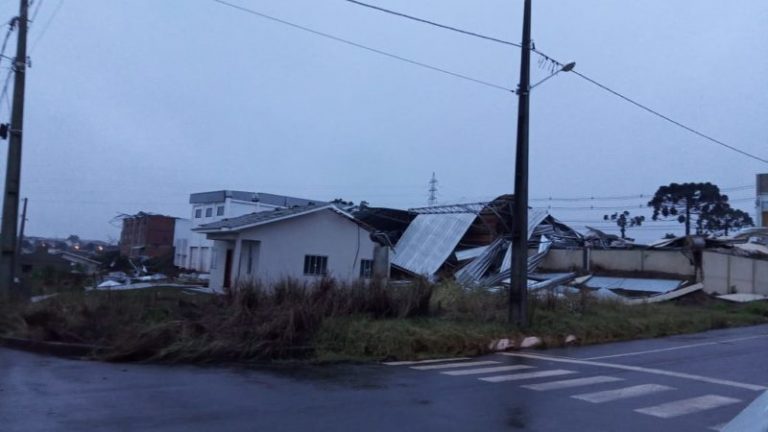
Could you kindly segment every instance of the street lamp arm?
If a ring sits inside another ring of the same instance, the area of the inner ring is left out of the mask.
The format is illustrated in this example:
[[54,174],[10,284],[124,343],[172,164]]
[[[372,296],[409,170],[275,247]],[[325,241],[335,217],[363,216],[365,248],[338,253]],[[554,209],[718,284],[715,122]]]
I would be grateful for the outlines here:
[[[575,66],[576,62],[569,62],[571,63],[566,64],[556,71],[538,82],[530,86],[529,89],[530,90],[548,80],[556,75],[561,72],[568,72],[573,70]],[[519,93],[519,88],[518,91]]]

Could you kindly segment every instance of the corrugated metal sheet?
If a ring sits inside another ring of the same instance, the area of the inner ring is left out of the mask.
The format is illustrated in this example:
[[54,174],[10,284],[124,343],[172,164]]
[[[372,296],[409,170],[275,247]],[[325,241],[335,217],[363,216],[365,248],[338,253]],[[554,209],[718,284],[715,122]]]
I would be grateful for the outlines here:
[[676,289],[681,285],[682,281],[678,280],[658,279],[624,278],[616,277],[593,276],[585,284],[587,287],[595,289],[603,288],[610,289],[620,289],[634,291],[660,293],[665,293]]
[[[535,233],[539,227],[548,215],[546,209],[529,209],[528,216],[528,240],[529,242],[533,235],[541,235],[540,233],[547,230],[545,229],[540,229]],[[511,265],[512,243],[507,249],[501,265],[500,272],[510,271]],[[531,267],[530,262],[530,256],[529,259],[529,268]],[[538,251],[542,253],[542,250]]]
[[473,259],[478,257],[484,253],[488,246],[482,246],[455,252],[455,256],[457,261],[465,261],[469,259]]
[[455,275],[456,280],[460,283],[465,284],[478,282],[488,271],[491,266],[494,262],[498,262],[498,258],[507,241],[501,238],[497,238],[494,242],[487,246],[483,253],[458,271]]
[[451,214],[420,214],[412,221],[395,247],[394,256],[392,260],[392,264],[415,274],[430,276],[435,273],[455,249],[457,245],[478,215],[472,213],[455,213]]

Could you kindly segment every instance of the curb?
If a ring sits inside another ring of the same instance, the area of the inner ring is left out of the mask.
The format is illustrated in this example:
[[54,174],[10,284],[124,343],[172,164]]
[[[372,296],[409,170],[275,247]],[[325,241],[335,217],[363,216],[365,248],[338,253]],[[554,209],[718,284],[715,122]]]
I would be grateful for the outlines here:
[[768,431],[768,416],[765,415],[768,413],[768,392],[766,392],[756,399],[721,430],[723,432],[761,432]]
[[100,348],[97,346],[84,344],[40,341],[19,338],[0,336],[0,346],[15,349],[56,356],[74,358],[80,358],[88,356]]

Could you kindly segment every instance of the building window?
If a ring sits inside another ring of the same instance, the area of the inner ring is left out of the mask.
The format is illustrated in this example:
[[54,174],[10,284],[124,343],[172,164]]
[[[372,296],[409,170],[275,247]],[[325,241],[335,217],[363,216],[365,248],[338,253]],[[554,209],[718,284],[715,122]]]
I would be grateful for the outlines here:
[[373,260],[365,259],[361,259],[360,264],[360,277],[363,278],[371,278],[373,275]]
[[196,209],[195,212],[195,218],[201,218],[202,216],[202,209]]
[[210,208],[206,208],[205,216],[207,217],[211,217],[212,215],[212,211],[213,211],[212,207],[208,207]]
[[327,264],[328,258],[325,256],[305,255],[304,266],[304,275],[327,275]]
[[225,207],[223,206],[218,206],[217,209],[216,215],[219,216],[223,216],[224,214]]

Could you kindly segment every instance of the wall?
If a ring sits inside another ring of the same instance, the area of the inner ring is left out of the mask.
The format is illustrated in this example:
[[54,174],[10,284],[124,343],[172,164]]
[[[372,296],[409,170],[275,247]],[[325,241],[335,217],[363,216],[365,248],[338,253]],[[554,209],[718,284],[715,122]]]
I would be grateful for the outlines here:
[[738,293],[747,293],[768,295],[768,261],[736,256],[716,252],[704,251],[703,256],[703,262],[704,290],[709,293],[721,294]]
[[757,206],[756,211],[756,219],[755,219],[757,226],[764,227],[768,227],[768,173],[764,174],[757,174],[756,179]]
[[182,219],[180,218],[176,220],[174,228],[174,265],[178,267],[186,267],[188,259],[189,249],[189,240],[192,224],[189,219]]
[[[604,250],[600,249],[590,249],[589,254],[589,265],[592,270],[598,269],[627,272],[655,272],[686,277],[694,275],[696,270],[689,260],[681,251],[629,249],[625,250],[619,249]],[[548,270],[563,271],[574,269],[581,269],[583,265],[583,249],[568,250],[562,249],[554,249],[549,251],[541,267]]]
[[[226,248],[234,248],[234,254],[232,274],[234,279],[239,276],[240,283],[253,279],[269,283],[288,277],[310,282],[318,280],[319,276],[304,275],[304,255],[328,256],[328,276],[341,280],[350,281],[359,278],[361,259],[372,260],[375,243],[370,240],[369,233],[352,221],[330,210],[323,210],[316,212],[253,228],[240,233],[237,240],[226,242],[216,242],[215,246],[219,255],[217,268],[211,272],[211,288],[219,289],[223,286],[224,260],[221,256],[226,253]],[[249,275],[240,265],[240,257],[243,241],[258,241],[258,254],[253,273]]]

